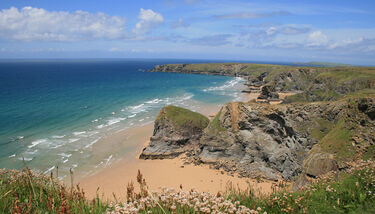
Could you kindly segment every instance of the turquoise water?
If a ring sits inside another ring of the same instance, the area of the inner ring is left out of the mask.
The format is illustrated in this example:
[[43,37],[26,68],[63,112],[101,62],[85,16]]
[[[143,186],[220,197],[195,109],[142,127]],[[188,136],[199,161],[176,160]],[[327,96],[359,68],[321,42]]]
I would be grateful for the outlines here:
[[188,63],[192,61],[152,60],[89,60],[83,61],[75,60],[22,61],[0,62],[0,168],[11,168],[18,169],[23,167],[23,159],[31,167],[46,173],[50,171],[57,165],[67,168],[75,168],[80,164],[74,156],[90,158],[92,147],[102,137],[130,127],[139,126],[152,122],[162,107],[171,104],[194,109],[201,103],[214,104],[227,102],[239,98],[239,89],[242,85],[242,79],[218,76],[145,72],[155,65],[169,63]]

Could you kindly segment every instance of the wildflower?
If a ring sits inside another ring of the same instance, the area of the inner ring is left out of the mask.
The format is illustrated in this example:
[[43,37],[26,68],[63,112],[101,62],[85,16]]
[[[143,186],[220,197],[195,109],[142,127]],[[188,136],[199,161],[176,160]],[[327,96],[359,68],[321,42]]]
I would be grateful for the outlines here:
[[174,203],[170,208],[172,211],[176,209],[176,205]]

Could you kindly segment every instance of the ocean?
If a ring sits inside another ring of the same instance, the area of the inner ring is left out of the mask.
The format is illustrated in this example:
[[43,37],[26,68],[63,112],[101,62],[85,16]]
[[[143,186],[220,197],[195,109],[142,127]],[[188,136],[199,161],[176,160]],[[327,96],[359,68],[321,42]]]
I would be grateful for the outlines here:
[[195,110],[201,105],[220,104],[238,99],[243,85],[243,80],[238,78],[219,76],[167,73],[146,72],[155,65],[171,63],[199,63],[199,60],[153,60],[149,59],[125,60],[108,60],[36,60],[24,61],[20,60],[0,62],[0,168],[21,169],[26,165],[42,173],[49,173],[58,165],[62,176],[71,168],[80,168],[90,169],[108,166],[116,158],[120,158],[121,148],[114,148],[103,158],[93,158],[93,145],[104,137],[130,128],[152,123],[162,107],[166,105],[176,105]]

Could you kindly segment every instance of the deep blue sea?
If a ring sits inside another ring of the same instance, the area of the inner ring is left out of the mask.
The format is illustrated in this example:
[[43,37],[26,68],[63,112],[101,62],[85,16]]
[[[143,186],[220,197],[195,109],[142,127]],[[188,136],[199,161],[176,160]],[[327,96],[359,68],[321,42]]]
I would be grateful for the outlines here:
[[8,168],[19,169],[23,167],[23,160],[29,166],[47,174],[57,165],[67,168],[75,168],[80,164],[74,156],[89,158],[93,146],[100,138],[127,128],[144,125],[153,121],[161,108],[166,105],[172,104],[193,109],[199,104],[221,104],[238,98],[243,81],[237,78],[218,76],[146,72],[156,64],[177,63],[197,63],[201,61],[193,60],[109,60],[35,60],[27,61],[17,60],[0,62],[0,168]]

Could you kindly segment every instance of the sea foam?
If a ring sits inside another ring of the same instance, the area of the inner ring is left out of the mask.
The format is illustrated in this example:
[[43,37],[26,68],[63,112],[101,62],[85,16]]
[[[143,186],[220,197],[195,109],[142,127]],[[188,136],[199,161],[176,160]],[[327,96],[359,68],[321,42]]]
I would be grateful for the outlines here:
[[202,90],[205,92],[212,91],[221,91],[226,90],[232,87],[233,87],[238,84],[242,81],[244,80],[240,77],[236,77],[235,79],[228,81],[223,85],[221,86],[210,87]]
[[34,141],[31,143],[32,144],[28,146],[28,148],[32,148],[40,144],[48,142],[47,141],[47,139],[41,139],[39,140]]

